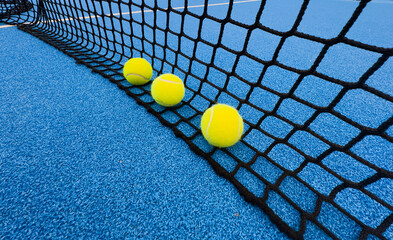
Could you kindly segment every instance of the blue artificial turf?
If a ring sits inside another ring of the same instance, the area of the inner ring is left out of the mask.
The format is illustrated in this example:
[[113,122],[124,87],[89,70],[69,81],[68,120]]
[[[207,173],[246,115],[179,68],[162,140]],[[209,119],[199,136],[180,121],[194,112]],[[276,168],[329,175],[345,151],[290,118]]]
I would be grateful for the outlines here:
[[[127,238],[158,238],[162,237],[183,238],[251,238],[278,239],[285,238],[260,210],[244,202],[232,185],[216,176],[205,160],[194,155],[186,144],[107,80],[74,63],[71,59],[39,41],[12,28],[0,29],[0,57],[5,60],[0,69],[0,236],[27,238],[38,236],[54,237]],[[392,212],[358,190],[346,188],[333,199],[335,206],[324,201],[317,220],[342,239],[356,239],[362,228],[336,207],[339,207],[373,229]],[[357,183],[373,175],[375,171],[343,152],[335,151],[323,159],[320,165],[309,162],[296,176],[322,195],[328,196],[344,179]],[[165,51],[167,61],[173,64],[180,41],[181,52],[191,58],[196,47],[195,57],[226,71],[232,71],[236,55],[220,47],[212,60],[212,47],[170,34],[155,30],[155,42],[169,46],[165,49],[135,38],[125,39],[123,44],[152,54],[154,48],[155,56],[162,57]],[[249,45],[244,46],[245,30],[231,23],[221,25],[208,19],[202,21],[201,37],[210,42],[217,42],[220,28],[224,28],[222,44],[237,51],[245,50],[261,60],[270,61],[281,37],[256,29],[251,32]],[[333,1],[312,0],[297,31],[327,39],[337,36],[359,3],[355,1]],[[320,73],[339,79],[346,84],[354,84],[381,55],[344,44],[337,44],[330,47],[316,70]],[[364,127],[375,128],[393,114],[393,103],[360,89],[349,89],[333,109]],[[383,47],[392,47],[391,41],[393,21],[388,17],[393,5],[386,1],[372,1],[346,36],[351,39]],[[247,101],[269,112],[277,105],[280,96],[272,92],[288,93],[300,75],[275,66],[269,66],[260,84],[274,91],[255,87]],[[270,183],[275,183],[285,169],[295,171],[306,159],[288,144],[278,144],[267,154],[280,168],[261,156],[250,167]],[[303,70],[310,68],[321,50],[322,44],[295,37],[288,37],[276,59],[283,64]],[[330,113],[320,113],[308,128],[328,142],[343,146],[359,134],[360,130]],[[293,95],[318,107],[327,107],[342,89],[341,85],[312,76],[306,76],[295,89]],[[378,136],[367,136],[349,150],[375,166],[392,171],[393,144]],[[263,25],[279,31],[289,31],[303,1],[277,0],[268,2],[260,20]],[[295,178],[286,176],[279,187],[280,191],[303,210],[310,213],[316,208],[315,193]],[[282,101],[276,112],[279,116],[295,124],[303,124],[315,113],[314,109],[289,96]],[[281,195],[271,191],[267,201],[268,206],[293,229],[299,229],[301,215]],[[316,157],[330,147],[307,131],[299,130],[287,140],[290,144],[311,157]],[[390,59],[364,84],[391,96],[393,87],[391,76],[393,63]],[[242,55],[234,72],[250,83],[256,83],[262,70],[260,63]],[[260,2],[234,4],[231,18],[247,25],[253,24],[255,11],[259,8]],[[270,115],[261,124],[261,129],[276,137],[285,138],[294,126]],[[235,178],[258,197],[263,194],[264,184],[242,167],[235,173]],[[392,205],[392,181],[384,177],[365,188],[387,203]],[[243,139],[260,151],[265,151],[274,140],[255,128]],[[203,78],[208,69],[202,64],[179,55],[176,67],[184,70]],[[218,93],[217,89],[188,75],[185,84],[194,91],[200,89],[204,96],[214,99]],[[158,26],[180,32],[181,15],[169,13],[168,27],[166,13],[158,12],[156,21]],[[232,75],[226,90],[244,99],[250,87]],[[249,161],[256,152],[240,142],[228,151],[242,160]],[[223,151],[217,150],[212,157],[226,170],[233,171],[237,163]],[[263,114],[245,103],[239,111],[247,121],[255,124]],[[210,68],[206,79],[218,87],[224,87],[226,77],[219,69]],[[306,222],[305,239],[323,239],[327,236],[311,222]],[[187,15],[184,20],[187,27],[183,32],[196,39],[199,20]],[[149,39],[154,35],[151,29],[134,22],[131,34]],[[208,7],[208,14],[219,19],[225,18],[228,5]],[[155,20],[152,13],[132,14],[133,20],[153,24]],[[209,106],[209,101],[196,96],[190,104],[202,112]],[[224,92],[218,97],[219,102],[237,106],[240,102]],[[111,23],[110,19],[93,18],[93,22],[105,23],[108,29],[119,27],[120,22]],[[213,148],[199,135],[193,141],[207,152]],[[185,123],[178,128],[190,137],[196,131]],[[180,108],[181,116],[190,117],[195,113],[193,109]],[[179,116],[167,112],[162,116],[169,121],[175,122]],[[122,54],[140,56],[138,51],[125,48]],[[388,238],[393,237],[393,226],[382,234]],[[154,69],[160,69],[162,64],[158,59],[154,59]],[[188,10],[200,15],[203,9],[196,7]],[[111,40],[120,39],[117,33],[106,36]],[[164,63],[163,71],[172,71],[172,67]],[[114,57],[123,63],[127,60],[118,54]],[[200,120],[198,116],[190,120],[197,126]],[[385,132],[393,137],[393,126]],[[125,26],[123,30],[130,34],[131,27]],[[180,2],[173,3],[173,7],[184,6]],[[160,7],[167,7],[164,1],[159,1]],[[175,69],[175,73],[184,78],[184,74]],[[197,5],[203,2],[199,0],[188,4]],[[334,171],[338,176],[331,175],[328,170]]]
[[0,68],[0,238],[24,239],[43,238],[172,238],[176,239],[191,238],[249,239],[262,237],[266,239],[286,239],[285,235],[279,231],[258,208],[246,203],[230,183],[216,175],[208,163],[194,154],[182,140],[175,137],[173,133],[112,83],[83,66],[75,64],[73,60],[54,48],[14,28],[1,29],[0,40],[0,58],[4,59]]

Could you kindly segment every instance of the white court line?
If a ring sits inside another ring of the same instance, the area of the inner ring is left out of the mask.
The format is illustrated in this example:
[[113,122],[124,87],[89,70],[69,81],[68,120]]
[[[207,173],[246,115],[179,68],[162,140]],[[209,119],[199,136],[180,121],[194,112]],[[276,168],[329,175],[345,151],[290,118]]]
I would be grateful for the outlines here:
[[[102,16],[92,15],[88,15],[90,16],[86,16],[77,18],[70,18],[55,20],[45,21],[39,22],[37,23],[42,23],[61,22],[68,21],[72,20],[77,19],[81,20],[89,18],[95,18],[100,17]],[[103,15],[108,17],[111,16],[129,15],[132,14],[153,12],[153,10],[146,10],[144,11],[139,11],[120,13],[111,14],[107,14]],[[262,0],[245,0],[241,1],[236,1],[232,3],[234,4],[244,3],[255,2],[259,2]],[[221,3],[209,4],[206,6],[212,6],[229,5],[229,2],[224,2],[226,3]],[[188,6],[187,8],[196,8],[205,7],[205,5],[196,5],[192,6]],[[2,25],[4,26],[0,26],[0,30],[2,28],[15,27],[15,25]],[[180,9],[184,9],[187,7],[175,7],[171,8],[176,10]],[[23,24],[30,24],[30,22],[26,23]]]
[[[393,4],[393,2],[392,1],[384,0],[373,0],[368,3],[369,4]],[[349,2],[353,2],[358,3],[353,0],[341,0],[339,1]]]
[[15,25],[2,25],[1,24],[0,29],[2,28],[15,27]]

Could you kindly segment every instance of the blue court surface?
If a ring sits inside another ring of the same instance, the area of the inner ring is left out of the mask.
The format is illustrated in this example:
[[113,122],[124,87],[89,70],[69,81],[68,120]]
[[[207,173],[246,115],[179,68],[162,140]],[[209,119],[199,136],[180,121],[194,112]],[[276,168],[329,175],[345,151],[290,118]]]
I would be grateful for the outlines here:
[[182,140],[176,138],[172,132],[109,81],[82,66],[52,47],[14,28],[2,29],[1,42],[1,58],[6,60],[7,65],[1,68],[1,166],[0,236],[8,238],[108,238],[158,238],[168,236],[175,238],[251,238],[258,236],[274,239],[286,239],[259,209],[245,202],[230,183],[217,176],[206,161],[193,153]]
[[[195,154],[185,142],[110,81],[51,46],[13,26],[0,25],[0,239],[140,239],[289,239],[262,210],[244,199],[233,184],[218,175],[204,158]],[[382,135],[374,134],[393,114],[393,102],[383,96],[393,96],[393,57],[389,58],[363,85],[357,87],[356,82],[382,55],[341,43],[330,48],[315,71],[340,81],[328,81],[313,75],[305,76],[293,93],[295,100],[289,97],[280,102],[279,97],[290,92],[300,74],[272,65],[266,71],[262,82],[263,88],[256,87],[249,96],[250,86],[239,79],[255,84],[262,71],[262,65],[249,57],[241,56],[234,70],[235,54],[226,50],[245,51],[261,61],[271,61],[281,37],[258,29],[252,32],[245,48],[246,31],[235,24],[226,24],[220,41],[221,24],[208,18],[201,23],[198,18],[163,11],[155,13],[135,7],[131,10],[124,5],[84,1],[79,7],[84,8],[99,4],[104,7],[96,13],[100,15],[116,12],[126,20],[133,19],[133,25],[124,25],[121,20],[105,17],[77,16],[89,23],[80,34],[86,39],[102,35],[108,40],[106,47],[120,65],[128,61],[124,56],[145,57],[153,64],[155,78],[160,72],[172,72],[182,77],[189,89],[183,101],[190,101],[193,108],[203,111],[209,103],[195,97],[193,93],[199,91],[209,98],[235,106],[245,99],[250,102],[239,109],[246,123],[243,141],[227,151],[246,162],[253,162],[251,168],[273,185],[285,170],[294,172],[296,177],[287,176],[278,187],[288,198],[284,198],[272,191],[267,201],[268,207],[292,229],[298,230],[301,224],[299,212],[289,205],[289,200],[311,215],[318,204],[316,192],[328,197],[337,186],[348,180],[351,185],[334,196],[334,206],[324,201],[320,206],[318,221],[340,239],[357,239],[361,234],[360,223],[374,229],[393,216],[393,179],[389,178],[393,172],[393,126],[388,127]],[[360,2],[340,0],[311,0],[297,31],[326,40],[337,37]],[[346,35],[348,39],[386,49],[393,49],[393,1],[377,0],[370,2]],[[293,36],[286,40],[276,60],[289,69],[308,70],[324,46],[320,43]],[[303,2],[296,0],[275,0],[267,2],[259,23],[274,31],[285,32],[290,30]],[[253,179],[247,171],[230,162],[224,150],[213,150],[206,141],[199,139],[198,147],[214,152],[214,158],[228,173],[236,170],[234,177],[253,194],[261,198],[266,185]],[[230,17],[237,23],[253,26],[261,1],[235,1]],[[322,111],[306,129],[298,130],[286,139],[294,127],[305,124],[318,109],[328,107],[344,87],[351,87],[333,109],[343,118]],[[223,0],[209,1],[208,14],[217,19],[226,19],[229,5]],[[214,54],[211,46],[202,42],[196,44],[188,39],[144,26],[145,23],[213,43],[221,41],[222,45]],[[330,239],[315,225],[307,221],[304,239]],[[261,118],[253,105],[266,112],[273,111],[278,103],[277,115],[268,117],[260,124],[261,131],[246,131]],[[205,0],[188,0],[189,10],[197,15],[204,14]],[[307,163],[299,152],[316,159],[332,146],[343,151],[334,151],[323,158],[320,164]],[[65,14],[47,21],[69,22],[70,40],[79,41],[76,30]],[[368,184],[363,191],[350,187],[362,183],[375,174],[376,169],[384,169],[379,180]],[[348,150],[344,147],[361,134],[359,129],[366,129],[367,135]],[[393,239],[393,225],[389,225],[382,235],[385,239]],[[237,73],[226,85],[221,70]],[[172,7],[182,12],[185,0],[172,1]],[[252,159],[256,151],[265,152],[273,163],[263,158]],[[150,1],[144,3],[167,8],[167,1]],[[269,149],[270,144],[277,139],[285,139],[290,145],[280,143]],[[85,47],[103,53],[93,42],[87,42]],[[109,30],[121,28],[124,33],[135,36],[126,39],[118,32]],[[196,77],[207,77],[214,85],[201,83]],[[163,45],[166,49],[141,40],[139,36]],[[219,94],[217,89],[225,86],[229,94]],[[195,129],[183,127],[182,132],[194,134]],[[168,115],[165,120],[177,122],[176,116]],[[203,63],[213,63],[216,68],[207,69]],[[160,62],[163,57],[177,67]],[[202,62],[192,62],[185,56],[197,58]],[[115,42],[121,42],[133,48],[125,48]],[[377,202],[363,192],[377,196]],[[151,96],[144,96],[146,102],[152,101]],[[106,25],[106,32],[96,25]],[[327,141],[320,141],[310,131]],[[200,116],[196,116],[193,122],[200,122]],[[303,183],[312,187],[315,192],[311,191]],[[367,239],[380,239],[371,235]],[[184,56],[174,54],[179,50]],[[184,74],[189,68],[191,75]]]

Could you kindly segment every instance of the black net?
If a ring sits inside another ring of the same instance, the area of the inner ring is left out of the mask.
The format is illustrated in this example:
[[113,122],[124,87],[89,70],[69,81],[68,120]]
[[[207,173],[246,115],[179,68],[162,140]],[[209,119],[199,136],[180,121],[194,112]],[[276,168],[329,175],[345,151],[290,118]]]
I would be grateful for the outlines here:
[[4,21],[5,22],[17,23],[20,18],[20,15],[32,9],[33,5],[32,3],[26,0],[10,0],[6,1],[0,1],[0,22]]
[[[393,238],[393,105],[392,76],[386,78],[386,72],[393,73],[392,46],[382,46],[348,37],[357,35],[350,30],[357,24],[364,24],[363,29],[379,28],[377,24],[359,19],[370,7],[369,1],[352,2],[350,14],[341,19],[330,18],[328,25],[340,26],[334,35],[308,34],[303,25],[304,19],[321,15],[328,10],[315,7],[314,3],[324,1],[288,1],[275,12],[274,1],[257,0],[212,2],[207,0],[187,1],[135,0],[131,1],[51,0],[38,0],[29,14],[34,19],[19,25],[19,29],[29,33],[52,45],[108,79],[143,106],[189,145],[192,150],[206,159],[217,173],[234,184],[245,199],[263,209],[278,226],[292,238],[385,239]],[[131,86],[122,77],[122,65],[131,57],[143,57],[152,63],[155,76],[168,72],[176,74],[184,80],[187,92],[184,101],[176,107],[164,108],[155,103],[150,95],[150,86]],[[245,121],[245,131],[241,142],[230,148],[220,149],[209,146],[202,136],[199,127],[202,112],[217,102],[232,105],[238,109]],[[277,14],[276,23],[270,24],[265,15]],[[284,30],[274,26],[285,19],[288,27]],[[254,4],[246,10],[241,8],[241,4]],[[8,22],[23,21],[14,16]],[[3,10],[9,2],[0,1]],[[235,17],[246,11],[241,20]],[[12,9],[3,12],[15,14]],[[214,12],[214,6],[221,9]]]

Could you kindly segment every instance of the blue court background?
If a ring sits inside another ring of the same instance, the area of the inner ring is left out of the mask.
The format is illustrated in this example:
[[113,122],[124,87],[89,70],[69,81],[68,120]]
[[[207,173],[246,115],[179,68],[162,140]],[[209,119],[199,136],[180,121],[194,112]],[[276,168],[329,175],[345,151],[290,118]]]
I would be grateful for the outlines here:
[[[206,161],[192,153],[184,142],[111,83],[48,45],[14,28],[0,29],[0,55],[3,60],[0,70],[0,137],[0,236],[15,238],[40,237],[139,238],[162,238],[169,236],[176,238],[243,238],[286,239],[259,209],[245,202],[230,183],[216,175]],[[350,1],[312,1],[301,25],[299,31],[327,38],[337,35],[358,3]],[[371,2],[348,35],[352,39],[383,47],[392,47],[393,22],[389,17],[393,4],[386,1]],[[377,58],[376,54],[339,45],[331,49],[318,70],[328,75],[350,82],[355,81]],[[374,127],[393,114],[392,102],[380,101],[368,93],[354,90],[336,110],[366,126]],[[294,38],[288,41],[277,59],[282,63],[299,68],[308,68],[320,47],[316,44]],[[380,223],[378,216],[387,216],[391,211],[374,205],[355,192],[344,192],[336,201],[357,217],[366,216],[363,220],[371,225]],[[263,24],[281,31],[288,31],[300,4],[296,1],[270,1],[261,20]],[[391,171],[392,149],[390,144],[371,136],[354,149],[358,154]],[[313,79],[306,79],[295,94],[318,105],[325,105],[340,87]],[[275,48],[275,38],[262,32],[254,32],[248,49],[262,59],[269,58]],[[393,95],[393,61],[389,60],[366,84]],[[368,168],[343,168],[338,155],[326,160],[325,164],[357,182],[372,173]],[[266,84],[281,92],[287,91],[291,85],[288,74],[272,68]],[[249,17],[259,2],[235,5],[232,17],[239,21],[251,24]],[[342,131],[321,133],[327,138],[345,144],[357,131],[343,126]],[[241,37],[236,37],[239,29],[228,25],[222,42],[233,48],[243,45]],[[372,187],[388,202],[392,203],[393,182],[385,180]],[[297,108],[294,103],[287,102],[287,109],[298,109],[294,112],[282,111],[290,119],[301,122],[308,110]],[[350,225],[343,229],[334,229],[340,219],[327,219],[325,223],[331,222],[332,230],[349,239],[358,229]],[[207,22],[201,34],[210,41],[216,41],[214,22]],[[223,52],[217,54],[217,61],[224,68],[230,65],[231,54]],[[322,116],[314,125],[314,130],[323,132],[330,116]],[[212,14],[221,19],[220,13],[226,12],[227,6],[215,6]],[[201,59],[209,53],[208,47],[202,45],[197,52]],[[301,148],[305,141],[300,134],[291,142]],[[259,75],[249,67],[237,70],[241,74]],[[335,179],[328,179],[328,184],[319,191],[329,191],[329,186],[337,184]],[[318,154],[324,146],[316,145],[309,154]],[[393,226],[384,235],[393,239]],[[192,27],[195,20],[190,19],[189,35],[194,34]],[[276,80],[280,73],[287,82]],[[286,132],[287,125],[275,130]],[[331,119],[332,128],[340,124]],[[253,66],[249,61],[238,66]],[[170,23],[170,27],[176,29],[176,21]],[[306,172],[301,178],[312,179]],[[332,14],[337,24],[331,26]],[[296,224],[296,220],[288,218],[287,222]],[[241,89],[234,87],[233,91],[242,93]],[[241,109],[243,115],[253,115]],[[391,128],[386,132],[392,136],[393,132]],[[348,196],[352,196],[353,202],[348,202]],[[197,14],[201,8],[193,8]],[[194,68],[198,76],[200,69]],[[289,169],[293,166],[282,164]],[[138,48],[138,40],[133,45]]]
[[144,237],[151,238],[170,236],[174,238],[252,238],[256,236],[265,236],[272,239],[286,239],[260,210],[245,202],[230,183],[217,176],[206,161],[194,154],[183,141],[175,137],[171,130],[162,126],[159,121],[107,80],[83,66],[75,64],[73,60],[52,47],[15,28],[10,28],[2,31],[8,34],[1,35],[2,59],[7,59],[7,67],[1,68],[1,154],[0,235],[9,238],[43,237],[132,238]]

